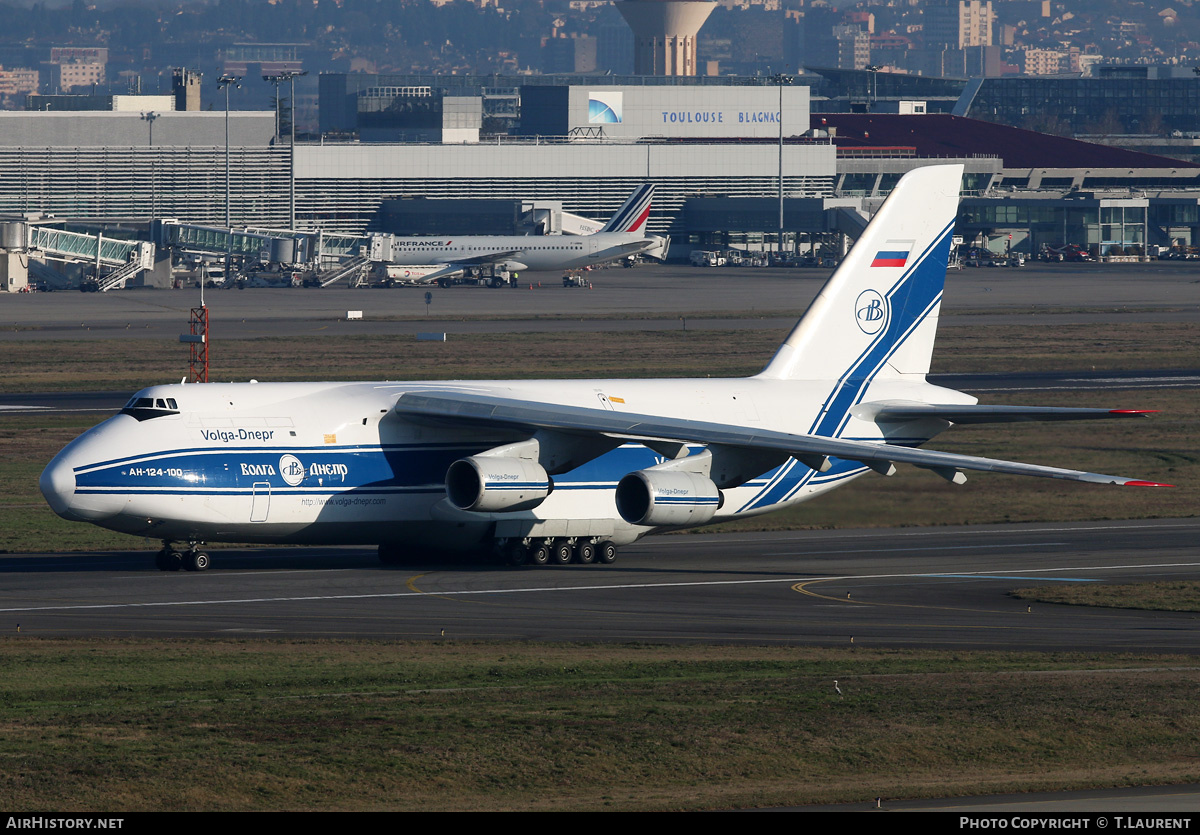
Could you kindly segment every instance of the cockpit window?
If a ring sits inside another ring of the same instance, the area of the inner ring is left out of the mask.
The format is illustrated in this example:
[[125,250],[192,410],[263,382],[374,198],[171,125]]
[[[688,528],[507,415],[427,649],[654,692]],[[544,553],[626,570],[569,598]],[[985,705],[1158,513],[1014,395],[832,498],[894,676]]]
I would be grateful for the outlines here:
[[173,398],[159,398],[139,397],[135,396],[126,404],[120,413],[130,415],[141,421],[169,415],[178,414],[178,408],[177,401]]

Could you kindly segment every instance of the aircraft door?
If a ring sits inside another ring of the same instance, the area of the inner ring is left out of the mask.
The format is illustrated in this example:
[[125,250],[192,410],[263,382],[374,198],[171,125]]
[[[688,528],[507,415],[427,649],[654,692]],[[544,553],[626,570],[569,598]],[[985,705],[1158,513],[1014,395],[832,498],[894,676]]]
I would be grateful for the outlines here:
[[269,510],[271,493],[269,482],[255,482],[253,485],[252,502],[250,520],[252,522],[266,522]]

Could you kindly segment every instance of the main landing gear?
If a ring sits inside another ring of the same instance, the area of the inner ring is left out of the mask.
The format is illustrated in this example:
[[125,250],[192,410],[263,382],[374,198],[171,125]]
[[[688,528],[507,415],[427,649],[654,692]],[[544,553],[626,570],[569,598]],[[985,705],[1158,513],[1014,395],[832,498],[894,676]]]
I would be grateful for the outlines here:
[[203,571],[209,569],[211,562],[209,554],[198,547],[204,543],[191,542],[184,548],[179,548],[169,541],[164,541],[163,548],[155,555],[155,563],[157,568],[162,571],[176,571],[183,569],[190,571]]
[[514,566],[529,565],[537,566],[577,564],[612,564],[617,558],[617,545],[610,540],[556,538],[509,540],[496,544],[507,564]]

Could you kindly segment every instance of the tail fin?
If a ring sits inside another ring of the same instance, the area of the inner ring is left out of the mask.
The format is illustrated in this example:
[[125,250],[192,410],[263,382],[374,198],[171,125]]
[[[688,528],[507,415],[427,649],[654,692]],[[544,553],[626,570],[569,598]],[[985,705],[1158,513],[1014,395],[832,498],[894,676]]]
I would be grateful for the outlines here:
[[610,219],[599,232],[624,232],[635,233],[643,230],[650,211],[652,201],[656,188],[654,184],[644,184],[639,186],[625,203]]
[[929,370],[963,170],[962,164],[914,168],[901,180],[759,377],[778,379],[869,380],[882,376],[925,375]]

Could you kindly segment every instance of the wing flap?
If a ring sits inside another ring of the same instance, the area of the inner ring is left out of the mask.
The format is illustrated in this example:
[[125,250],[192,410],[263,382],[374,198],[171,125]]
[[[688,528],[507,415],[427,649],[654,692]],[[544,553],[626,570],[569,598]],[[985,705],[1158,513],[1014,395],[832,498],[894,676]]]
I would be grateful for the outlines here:
[[409,392],[401,395],[393,409],[396,414],[416,420],[491,426],[535,433],[538,429],[602,434],[633,442],[671,440],[748,449],[784,452],[798,459],[822,455],[860,462],[875,469],[887,470],[890,463],[904,463],[935,470],[969,470],[1069,480],[1090,483],[1141,486],[1169,486],[1138,479],[892,445],[819,436],[758,430],[746,427],[650,415],[632,414],[599,409],[515,400],[486,394]]

